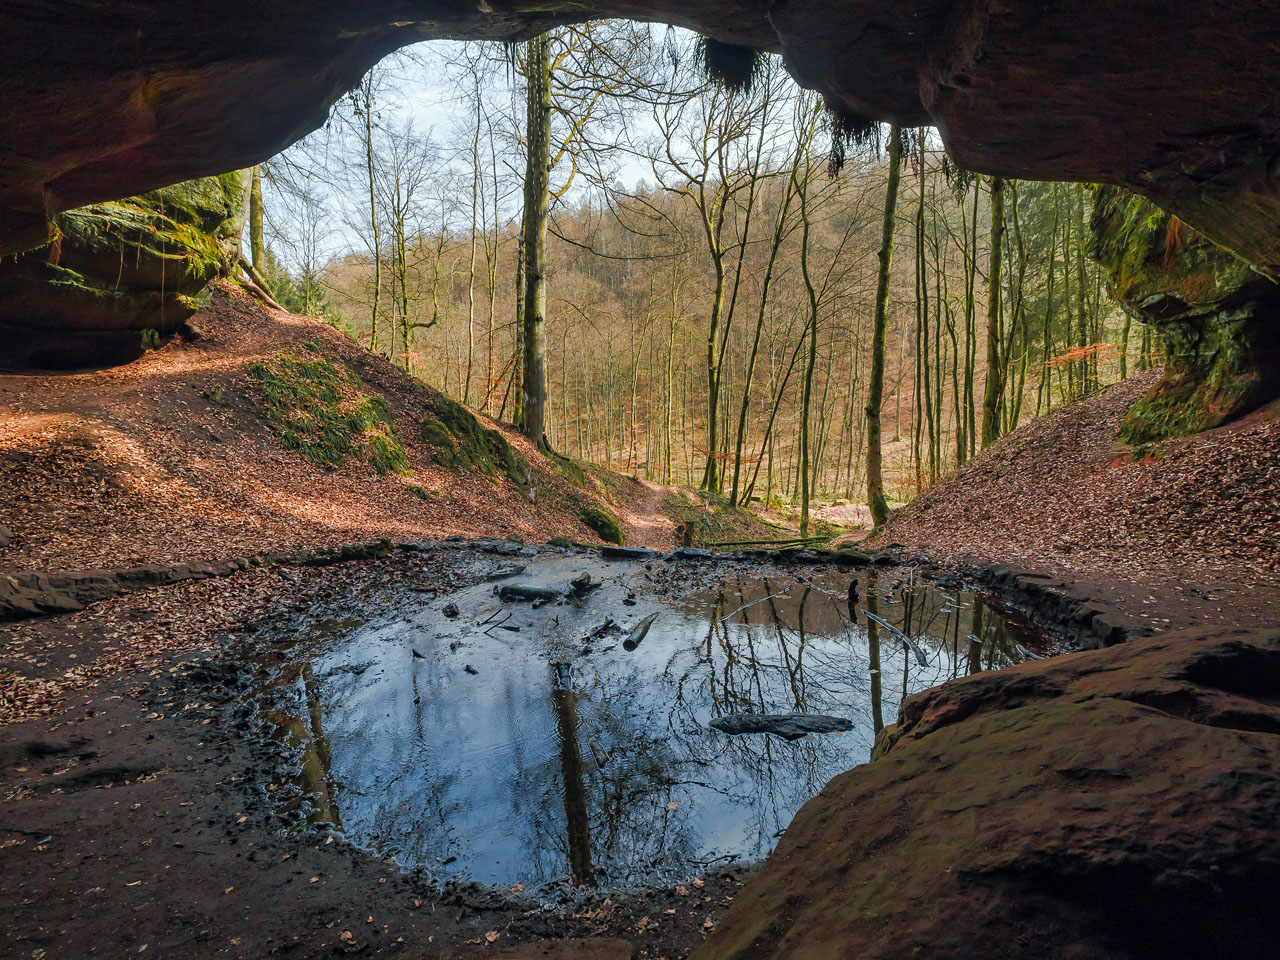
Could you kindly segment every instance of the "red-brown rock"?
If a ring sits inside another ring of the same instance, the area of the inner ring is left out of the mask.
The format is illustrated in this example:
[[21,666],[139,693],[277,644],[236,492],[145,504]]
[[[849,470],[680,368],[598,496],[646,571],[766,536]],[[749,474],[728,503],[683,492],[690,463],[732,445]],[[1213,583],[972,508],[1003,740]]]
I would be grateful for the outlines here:
[[936,124],[959,163],[984,172],[1019,177],[1085,180],[1129,185],[1270,271],[1280,268],[1280,10],[1268,0],[1154,0],[1049,2],[1034,0],[824,0],[796,4],[725,0],[696,4],[663,0],[456,3],[451,0],[372,0],[356,4],[319,4],[297,0],[180,4],[148,0],[119,4],[16,0],[0,8],[0,251],[43,241],[46,214],[256,163],[323,123],[328,106],[372,64],[396,47],[432,37],[523,38],[561,21],[622,15],[682,24],[726,41],[782,53],[796,76],[841,109],[903,125]]
[[1280,630],[1213,634],[1185,631],[957,680],[906,701],[898,727],[887,730],[872,762],[838,777],[802,809],[760,874],[749,883],[711,939],[695,956],[700,960],[731,958],[931,958],[1273,957],[1280,938],[1280,917],[1272,895],[1280,880]]

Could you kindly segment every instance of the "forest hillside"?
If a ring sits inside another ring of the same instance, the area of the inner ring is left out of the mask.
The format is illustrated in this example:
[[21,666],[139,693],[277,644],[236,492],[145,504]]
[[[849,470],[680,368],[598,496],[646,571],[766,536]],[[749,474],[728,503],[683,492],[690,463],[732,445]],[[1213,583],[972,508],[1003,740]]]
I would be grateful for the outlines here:
[[670,546],[676,520],[714,513],[704,502],[665,488],[547,458],[514,430],[452,403],[321,321],[266,308],[229,284],[221,284],[179,337],[129,365],[80,374],[28,373],[0,376],[0,500],[9,505],[4,560],[17,569],[67,569],[212,560],[262,551],[320,547],[385,538],[402,541],[456,534],[514,536],[542,542],[559,535],[588,543],[602,539],[582,518],[592,509],[617,517],[628,543]]

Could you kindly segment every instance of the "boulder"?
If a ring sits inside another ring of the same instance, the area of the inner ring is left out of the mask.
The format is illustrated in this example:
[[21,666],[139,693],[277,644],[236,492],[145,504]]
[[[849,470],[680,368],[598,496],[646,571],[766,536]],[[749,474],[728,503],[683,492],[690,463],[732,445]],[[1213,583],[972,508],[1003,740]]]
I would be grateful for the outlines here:
[[0,335],[10,347],[6,360],[19,367],[66,368],[115,364],[132,360],[178,328],[196,309],[195,297],[211,280],[228,273],[239,253],[240,237],[247,211],[248,194],[241,174],[235,172],[167,187],[120,201],[96,204],[62,213],[51,222],[51,240],[40,249],[0,262]]
[[621,547],[625,545],[625,532],[619,520],[610,512],[600,507],[593,507],[583,511],[580,515],[580,520],[606,542]]
[[869,763],[838,776],[802,808],[759,873],[750,880],[694,960],[966,958],[1260,958],[1274,956],[1280,925],[1272,893],[1280,879],[1280,629],[1177,632],[955,680],[904,701],[897,725],[882,732]]
[[1217,245],[1144,198],[1115,187],[1097,188],[1091,221],[1094,258],[1106,269],[1109,291],[1135,320],[1154,326],[1163,339],[1167,358],[1163,379],[1130,412],[1119,433],[1127,443],[1140,444],[1212,428],[1251,410],[1280,393],[1280,287],[1232,252]]

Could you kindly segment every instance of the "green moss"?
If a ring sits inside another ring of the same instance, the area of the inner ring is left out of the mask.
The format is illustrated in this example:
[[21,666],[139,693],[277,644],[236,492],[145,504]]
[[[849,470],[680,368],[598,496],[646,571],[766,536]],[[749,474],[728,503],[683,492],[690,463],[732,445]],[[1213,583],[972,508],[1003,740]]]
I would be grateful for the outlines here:
[[453,470],[457,465],[456,447],[452,436],[444,425],[435,419],[426,419],[421,425],[421,438],[433,448],[433,459],[437,464]]
[[1165,378],[1130,410],[1118,434],[1123,441],[1139,445],[1213,428],[1259,405],[1280,390],[1280,379],[1271,360],[1280,344],[1273,317],[1280,308],[1280,290],[1234,253],[1216,245],[1143,198],[1114,187],[1097,188],[1092,217],[1093,255],[1107,271],[1108,288],[1131,316],[1158,329],[1164,343]]
[[431,496],[430,491],[420,485],[419,484],[406,484],[406,490],[413,496],[423,501],[428,501]]
[[581,488],[586,488],[587,484],[585,471],[578,463],[548,448],[544,452],[553,471],[567,481]]
[[575,546],[575,541],[568,537],[561,535],[557,535],[548,540],[548,545],[553,547],[568,548]]
[[286,352],[273,361],[254,363],[249,371],[261,390],[259,404],[267,418],[281,427],[281,446],[298,452],[319,466],[338,467],[349,457],[367,460],[380,475],[407,471],[407,454],[395,434],[394,422],[384,397],[362,393],[363,382],[340,368],[320,352],[307,357]]
[[527,462],[499,431],[486,428],[472,412],[462,405],[442,396],[437,396],[430,402],[430,414],[420,425],[421,438],[433,448],[433,460],[440,465],[452,469],[462,469],[487,476],[495,480],[504,477],[522,489],[527,485],[530,471]]
[[594,507],[584,511],[580,517],[583,523],[599,535],[604,541],[620,545],[625,545],[625,533],[618,519],[603,508]]

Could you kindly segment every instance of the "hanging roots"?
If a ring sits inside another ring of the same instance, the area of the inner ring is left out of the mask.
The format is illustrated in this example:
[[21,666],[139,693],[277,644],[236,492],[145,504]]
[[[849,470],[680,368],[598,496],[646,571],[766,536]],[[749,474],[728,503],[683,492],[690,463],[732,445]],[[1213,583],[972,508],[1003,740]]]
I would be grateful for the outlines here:
[[852,150],[864,147],[868,148],[873,155],[878,155],[881,147],[882,127],[880,123],[846,110],[840,110],[828,106],[827,115],[831,139],[831,146],[828,162],[828,173],[833,178],[838,176]]
[[731,91],[750,93],[755,79],[762,69],[764,56],[761,52],[748,47],[729,44],[706,37],[700,37],[696,49],[696,57],[705,75],[712,81]]
[[979,175],[959,165],[945,153],[943,159],[943,170],[946,181],[958,203],[963,201],[969,190],[979,179]]

